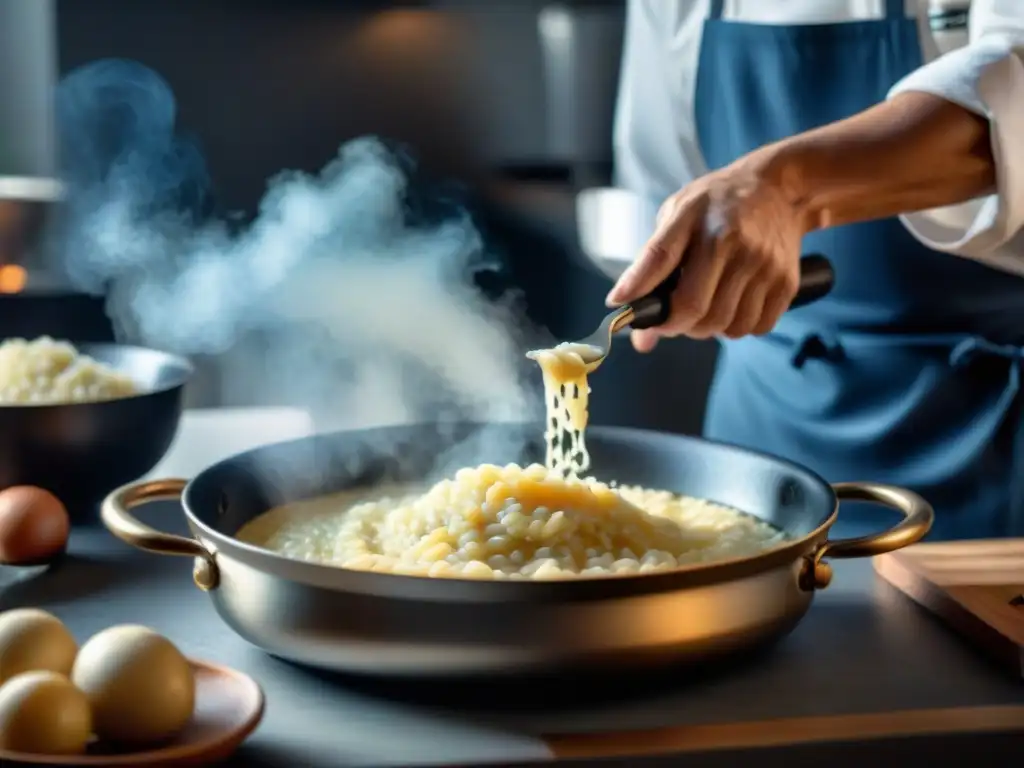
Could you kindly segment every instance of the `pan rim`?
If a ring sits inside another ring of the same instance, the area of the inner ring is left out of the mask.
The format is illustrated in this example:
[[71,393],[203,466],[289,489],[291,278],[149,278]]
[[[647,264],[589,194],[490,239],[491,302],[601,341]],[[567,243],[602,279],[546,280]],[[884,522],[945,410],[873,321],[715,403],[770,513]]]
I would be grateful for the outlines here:
[[[264,452],[317,439],[341,440],[384,430],[400,433],[436,426],[424,423],[355,430],[339,430],[272,443],[233,455],[205,468],[185,485],[181,501],[188,525],[195,535],[220,556],[229,556],[262,572],[308,586],[332,591],[438,602],[578,602],[643,596],[736,581],[784,567],[791,568],[815,551],[837,519],[839,502],[833,486],[808,467],[767,453],[724,442],[699,437],[627,427],[592,426],[587,433],[606,438],[683,441],[714,446],[771,462],[806,478],[826,492],[830,508],[813,530],[799,537],[791,538],[751,556],[729,558],[703,563],[693,563],[667,571],[609,576],[581,576],[569,579],[545,580],[480,580],[358,571],[324,563],[301,561],[243,542],[208,525],[193,510],[195,489],[205,478],[227,466],[239,466]],[[533,422],[510,422],[521,426]],[[799,575],[794,569],[794,584]]]

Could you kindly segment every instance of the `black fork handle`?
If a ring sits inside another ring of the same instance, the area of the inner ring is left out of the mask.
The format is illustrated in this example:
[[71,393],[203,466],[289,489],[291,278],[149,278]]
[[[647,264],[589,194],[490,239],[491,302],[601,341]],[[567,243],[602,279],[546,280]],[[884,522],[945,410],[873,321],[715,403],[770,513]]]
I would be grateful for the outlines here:
[[[794,309],[809,304],[826,296],[832,290],[835,275],[832,264],[825,256],[818,254],[811,254],[800,258],[800,286],[796,295],[788,309]],[[630,327],[638,330],[663,325],[668,319],[671,312],[671,296],[677,285],[681,275],[681,269],[676,269],[671,275],[649,294],[629,304],[635,315]]]

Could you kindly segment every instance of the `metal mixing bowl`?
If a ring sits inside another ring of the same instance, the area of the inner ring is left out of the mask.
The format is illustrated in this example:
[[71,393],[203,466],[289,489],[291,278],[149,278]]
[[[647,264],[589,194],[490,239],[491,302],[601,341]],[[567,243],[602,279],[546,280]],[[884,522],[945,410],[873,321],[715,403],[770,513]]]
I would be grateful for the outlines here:
[[[544,454],[540,439],[523,445],[523,426],[467,426],[442,436],[435,427],[413,426],[336,433],[267,446],[224,460],[202,471],[192,480],[160,480],[126,485],[103,502],[103,521],[116,536],[141,550],[195,557],[194,581],[209,594],[222,618],[241,636],[274,655],[327,669],[392,676],[452,676],[516,674],[577,666],[623,667],[701,659],[754,647],[787,633],[804,615],[816,590],[827,587],[832,575],[826,559],[872,556],[917,542],[930,529],[934,513],[926,501],[910,491],[866,482],[831,485],[806,468],[768,455],[690,437],[618,428],[588,429],[588,443],[598,476],[719,502],[756,516],[789,533],[789,541],[755,556],[686,567],[660,573],[554,581],[474,581],[361,572],[290,559],[236,540],[233,535],[248,521],[279,504],[349,489],[430,480],[458,442],[477,433],[476,445],[492,447],[473,456],[471,462],[532,462]],[[902,522],[878,535],[850,540],[827,540],[841,500],[872,501],[902,512]],[[131,508],[158,499],[180,499],[194,539],[162,533],[134,519]],[[478,439],[483,428],[491,439]]]
[[177,431],[183,408],[183,388],[192,372],[192,365],[182,357],[149,349],[124,345],[75,343],[76,350],[132,378],[141,391],[135,396],[99,402],[50,404],[0,405],[0,488],[26,484],[47,488],[63,501],[74,521],[96,517],[99,502],[114,488],[145,475],[165,455]]

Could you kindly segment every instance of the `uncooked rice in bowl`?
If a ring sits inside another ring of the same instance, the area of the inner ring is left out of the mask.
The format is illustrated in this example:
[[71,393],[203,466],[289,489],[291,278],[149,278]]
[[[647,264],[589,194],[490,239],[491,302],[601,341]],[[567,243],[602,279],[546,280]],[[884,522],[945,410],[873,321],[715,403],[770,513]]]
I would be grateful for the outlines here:
[[31,341],[19,338],[9,339],[0,344],[0,405],[79,403],[108,400],[131,396],[137,393],[136,385],[130,378],[78,351],[72,344],[43,336]]

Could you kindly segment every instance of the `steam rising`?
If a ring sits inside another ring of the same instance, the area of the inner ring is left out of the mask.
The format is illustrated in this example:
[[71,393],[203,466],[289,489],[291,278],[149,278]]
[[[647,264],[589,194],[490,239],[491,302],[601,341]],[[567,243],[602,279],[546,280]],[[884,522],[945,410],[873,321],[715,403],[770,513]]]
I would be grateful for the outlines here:
[[58,115],[69,198],[60,222],[57,252],[64,272],[79,290],[108,294],[108,310],[120,338],[188,355],[227,354],[224,394],[262,401],[287,399],[310,408],[325,426],[468,420],[493,422],[530,419],[538,401],[524,384],[521,342],[512,304],[485,300],[473,283],[475,273],[495,267],[483,257],[483,245],[468,216],[460,215],[428,225],[410,223],[407,210],[408,180],[402,162],[376,138],[349,142],[317,176],[288,171],[271,180],[254,221],[242,227],[210,218],[209,178],[197,146],[177,135],[175,98],[167,83],[149,69],[131,62],[102,61],[74,71],[58,87]]

